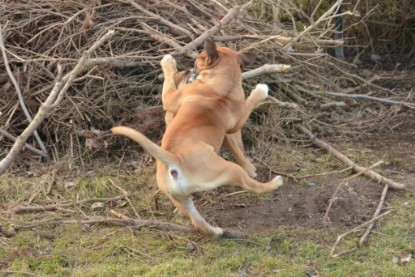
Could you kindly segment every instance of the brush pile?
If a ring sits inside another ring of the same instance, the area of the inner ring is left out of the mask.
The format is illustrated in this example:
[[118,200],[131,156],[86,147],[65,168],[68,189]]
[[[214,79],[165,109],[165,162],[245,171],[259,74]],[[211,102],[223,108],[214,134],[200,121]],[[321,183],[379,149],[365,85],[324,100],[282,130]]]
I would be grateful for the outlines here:
[[[115,34],[96,51],[82,75],[76,79],[58,108],[39,126],[39,138],[56,159],[70,152],[72,157],[85,156],[85,148],[101,148],[89,139],[117,124],[130,124],[145,132],[153,132],[153,138],[159,138],[163,128],[163,116],[159,110],[149,108],[159,105],[162,81],[159,63],[164,54],[175,54],[180,69],[189,69],[193,65],[195,51],[200,50],[204,38],[211,36],[218,43],[232,48],[256,52],[258,56],[257,67],[266,63],[284,63],[292,66],[288,74],[265,74],[245,82],[247,92],[256,82],[264,82],[270,85],[271,95],[283,101],[299,103],[300,110],[282,110],[271,104],[264,106],[265,112],[276,114],[280,119],[272,121],[269,133],[284,132],[277,127],[283,119],[286,123],[295,118],[305,120],[314,116],[318,109],[342,106],[352,107],[356,100],[343,102],[325,92],[346,93],[366,93],[368,89],[376,89],[378,98],[391,92],[379,86],[380,78],[357,68],[362,61],[378,66],[395,61],[396,55],[410,64],[414,62],[414,29],[415,7],[411,6],[397,10],[395,2],[380,4],[363,4],[358,1],[354,4],[344,4],[340,1],[315,6],[307,1],[236,1],[154,0],[147,1],[119,0],[115,1],[97,0],[84,1],[78,0],[22,0],[0,2],[0,20],[7,57],[13,74],[22,92],[23,101],[18,100],[15,88],[5,68],[4,61],[0,58],[0,129],[1,157],[6,154],[13,141],[28,125],[29,121],[21,106],[23,102],[32,118],[48,96],[57,78],[57,65],[62,64],[64,75],[72,69],[85,51],[109,30],[114,30]],[[333,59],[334,48],[342,45],[348,62]],[[336,18],[343,18],[343,38],[335,37]],[[27,142],[39,149],[39,141],[32,138]]]

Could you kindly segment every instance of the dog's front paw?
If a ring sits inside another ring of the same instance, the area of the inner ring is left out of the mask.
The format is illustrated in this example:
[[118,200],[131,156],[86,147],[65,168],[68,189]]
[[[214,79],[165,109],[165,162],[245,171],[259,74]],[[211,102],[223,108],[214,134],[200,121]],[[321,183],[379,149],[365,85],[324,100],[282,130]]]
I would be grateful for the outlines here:
[[268,97],[268,93],[269,89],[267,85],[265,84],[257,84],[255,90],[255,91],[259,91],[261,92],[264,99],[266,99]]
[[165,55],[161,61],[160,63],[164,71],[165,70],[172,69],[172,70],[176,70],[177,64],[176,65],[176,60],[170,55]]
[[251,178],[255,178],[257,176],[256,171],[256,167],[248,160],[246,160],[244,164],[241,165],[242,167],[248,174]]

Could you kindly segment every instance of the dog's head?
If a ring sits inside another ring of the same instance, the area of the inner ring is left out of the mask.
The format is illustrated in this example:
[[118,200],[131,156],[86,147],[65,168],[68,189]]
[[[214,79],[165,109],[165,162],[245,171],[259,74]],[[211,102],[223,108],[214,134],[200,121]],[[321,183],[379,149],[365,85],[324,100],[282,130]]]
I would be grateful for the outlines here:
[[256,55],[252,52],[238,52],[226,47],[217,47],[213,40],[208,39],[205,43],[203,51],[198,55],[196,63],[198,72],[209,69],[216,66],[220,63],[223,63],[234,68],[239,68],[242,70],[247,65],[252,65],[256,59]]

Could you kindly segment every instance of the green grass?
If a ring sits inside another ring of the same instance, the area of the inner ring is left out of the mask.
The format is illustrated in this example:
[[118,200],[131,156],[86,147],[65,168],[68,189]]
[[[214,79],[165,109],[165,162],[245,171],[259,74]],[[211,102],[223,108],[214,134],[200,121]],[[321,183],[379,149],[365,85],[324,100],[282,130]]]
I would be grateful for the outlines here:
[[[353,249],[350,253],[334,258],[330,258],[330,250],[337,236],[348,229],[308,229],[290,226],[281,226],[272,231],[251,235],[248,240],[207,240],[197,235],[188,235],[151,230],[133,230],[129,228],[100,225],[85,226],[80,224],[58,225],[44,225],[18,232],[16,236],[8,239],[0,235],[0,263],[7,259],[11,260],[0,269],[0,277],[8,272],[13,276],[26,276],[30,274],[37,276],[302,276],[306,276],[306,272],[315,270],[322,276],[411,276],[415,271],[415,261],[402,265],[394,265],[392,259],[394,255],[401,257],[415,251],[415,202],[413,193],[409,192],[389,205],[395,212],[379,222],[369,237],[369,243],[361,248],[354,248],[362,233],[350,235],[339,244],[336,252]],[[150,166],[134,175],[118,169],[99,170],[94,174],[58,176],[51,193],[47,197],[44,193],[48,183],[44,176],[30,178],[6,175],[0,177],[0,221],[3,227],[9,228],[14,225],[23,225],[31,222],[56,220],[62,218],[81,218],[84,214],[110,216],[110,208],[127,215],[134,216],[129,205],[109,207],[100,211],[90,211],[90,205],[69,208],[65,211],[34,214],[12,215],[6,209],[31,200],[35,204],[92,197],[111,197],[123,194],[111,182],[130,192],[137,192],[131,202],[143,217],[189,224],[187,218],[176,218],[171,211],[173,207],[165,197],[159,197],[160,210],[156,211],[151,196],[155,191],[154,168]],[[329,171],[339,167],[338,162],[328,155],[315,156],[303,150],[277,150],[270,155],[267,163],[272,166],[280,162],[283,168],[289,168],[299,164],[304,170],[300,174]],[[11,254],[28,250],[28,255],[19,254],[9,259]],[[67,181],[74,181],[75,187],[65,187]]]
[[402,255],[415,247],[413,240],[407,237],[410,228],[409,224],[402,223],[402,219],[415,219],[406,213],[404,218],[399,218],[397,214],[390,220],[385,221],[385,226],[377,231],[383,234],[372,234],[370,245],[337,259],[333,259],[328,256],[334,232],[282,228],[271,233],[260,234],[252,236],[246,241],[217,240],[197,243],[201,250],[197,251],[187,246],[192,237],[183,237],[179,235],[144,230],[136,234],[126,228],[118,228],[97,226],[87,230],[80,226],[63,226],[56,228],[56,237],[54,241],[39,240],[35,241],[37,234],[33,231],[22,232],[11,241],[12,247],[28,247],[39,249],[53,247],[52,254],[39,257],[18,258],[7,267],[10,272],[30,272],[40,276],[69,276],[75,272],[75,276],[246,276],[304,276],[308,270],[315,269],[323,276],[409,276],[408,272],[415,272],[415,262],[404,266],[393,266],[392,255]]

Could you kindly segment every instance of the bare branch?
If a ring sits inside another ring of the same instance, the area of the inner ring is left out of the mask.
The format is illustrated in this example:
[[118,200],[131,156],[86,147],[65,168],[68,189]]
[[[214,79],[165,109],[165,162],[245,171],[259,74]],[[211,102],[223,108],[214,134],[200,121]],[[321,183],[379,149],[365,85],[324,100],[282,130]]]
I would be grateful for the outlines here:
[[[29,150],[36,154],[41,156],[45,158],[49,158],[48,157],[47,153],[36,148],[27,143],[25,143],[25,147]],[[13,141],[16,141],[17,139],[17,138],[10,134],[6,131],[1,128],[0,129],[0,134],[4,136]]]
[[279,73],[284,73],[288,71],[290,67],[290,65],[278,64],[264,64],[264,65],[255,69],[242,73],[242,79],[244,80],[256,77],[260,75],[266,74]]
[[[22,93],[16,79],[15,78],[10,68],[8,60],[5,49],[5,46],[2,33],[2,27],[0,24],[0,50],[1,50],[6,70],[15,88],[16,93],[18,97],[19,102],[23,112],[25,115],[29,123],[33,122],[32,121],[32,118],[25,104]],[[42,141],[37,131],[38,130],[34,130],[34,135],[39,145],[43,152],[42,156],[46,158],[48,160],[50,158],[45,146]]]
[[115,33],[111,30],[91,46],[83,55],[73,70],[62,78],[63,79],[58,79],[48,97],[44,103],[42,103],[38,111],[33,120],[29,125],[16,140],[11,149],[4,159],[0,160],[0,175],[2,175],[9,167],[13,162],[24,145],[28,138],[41,123],[46,117],[49,113],[51,109],[57,107],[62,99],[66,91],[69,87],[78,74],[85,68],[85,62],[92,52],[96,50],[104,41],[108,39]]

